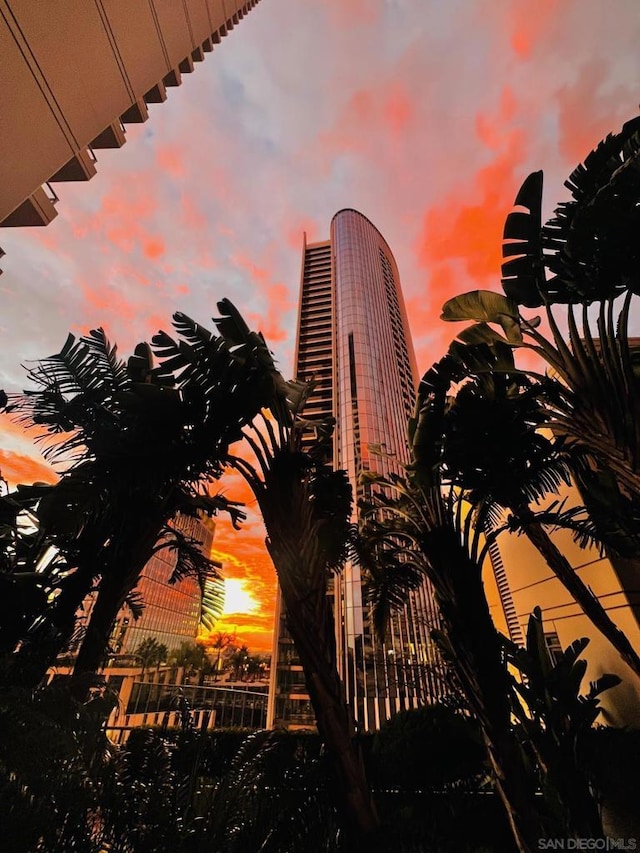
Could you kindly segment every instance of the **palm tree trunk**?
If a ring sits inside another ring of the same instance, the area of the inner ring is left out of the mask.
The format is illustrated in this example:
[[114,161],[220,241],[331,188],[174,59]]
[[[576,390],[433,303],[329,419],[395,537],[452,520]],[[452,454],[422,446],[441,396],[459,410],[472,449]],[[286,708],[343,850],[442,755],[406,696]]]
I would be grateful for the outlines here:
[[85,636],[79,650],[73,673],[74,679],[91,673],[95,673],[103,666],[115,620],[128,594],[137,582],[137,576],[127,582],[120,577],[111,575],[103,578],[93,607]]
[[612,549],[605,546],[606,555],[616,574],[629,601],[629,605],[637,623],[640,625],[640,555],[628,556],[622,556],[615,553]]
[[315,588],[311,589],[303,583],[301,596],[300,579],[309,575],[309,566],[301,565],[299,540],[292,527],[278,530],[278,535],[273,535],[274,520],[270,518],[267,528],[271,535],[265,541],[276,569],[287,614],[288,627],[303,669],[310,698],[316,717],[318,732],[332,759],[342,796],[337,800],[344,817],[347,829],[353,840],[353,849],[374,849],[378,841],[379,820],[367,781],[363,760],[354,737],[355,731],[336,664],[335,635],[334,621],[328,597],[326,567],[320,567],[313,575],[318,578]]
[[[266,545],[276,570],[287,615],[288,626],[303,669],[320,736],[332,761],[338,785],[336,803],[342,814],[352,850],[375,850],[380,844],[380,823],[367,780],[363,761],[355,736],[354,725],[337,668],[334,619],[327,591],[329,577],[348,535],[348,521],[351,510],[351,489],[340,471],[337,480],[327,479],[339,508],[337,518],[330,521],[328,507],[318,510],[311,483],[309,458],[290,439],[280,448],[271,429],[274,452],[263,455],[257,444],[255,448],[265,477],[264,482],[248,464],[238,467],[257,498],[267,533]],[[327,469],[319,473],[321,479],[330,473]]]
[[597,598],[584,583],[569,562],[555,544],[543,526],[535,520],[535,516],[528,507],[520,510],[511,508],[522,522],[525,535],[543,557],[555,575],[593,624],[613,646],[636,675],[640,676],[640,658],[623,632],[617,627]]
[[[560,772],[555,776],[554,784],[558,790],[565,809],[572,824],[566,828],[574,833],[575,838],[588,838],[599,839],[604,838],[602,818],[600,807],[586,773],[581,769],[577,755],[577,746],[575,742],[563,743],[559,748],[555,743],[553,747],[554,751],[560,754]],[[552,758],[557,761],[557,754]]]
[[125,518],[122,528],[122,539],[107,547],[109,551],[102,562],[107,567],[103,574],[84,638],[79,650],[74,669],[74,678],[99,671],[103,664],[115,620],[128,595],[135,587],[146,564],[151,557],[164,523],[164,513],[161,508],[154,514]]
[[439,526],[423,536],[421,546],[430,566],[429,577],[434,588],[442,619],[443,631],[451,647],[451,662],[468,703],[480,723],[496,783],[498,793],[505,807],[514,838],[521,853],[530,853],[538,848],[538,840],[549,835],[538,812],[535,795],[536,785],[511,726],[510,680],[503,654],[502,643],[491,616],[482,581],[481,567],[470,559],[453,528]]
[[323,589],[316,592],[313,603],[288,596],[283,588],[283,597],[287,611],[287,624],[304,671],[308,692],[314,709],[319,735],[331,755],[343,793],[343,810],[348,826],[359,843],[372,849],[379,826],[379,820],[367,781],[363,759],[355,740],[355,731],[335,662],[335,633],[326,593]]
[[604,546],[606,555],[614,570],[627,597],[636,621],[640,625],[640,539],[637,528],[638,502],[640,498],[637,492],[625,496],[609,471],[597,467],[596,470],[574,469],[574,475],[579,493]]

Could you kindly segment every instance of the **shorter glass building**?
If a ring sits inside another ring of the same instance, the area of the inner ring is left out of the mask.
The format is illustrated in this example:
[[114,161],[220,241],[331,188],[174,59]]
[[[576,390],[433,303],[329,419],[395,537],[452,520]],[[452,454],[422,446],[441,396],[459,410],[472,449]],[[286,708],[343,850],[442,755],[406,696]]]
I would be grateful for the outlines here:
[[[224,601],[224,581],[220,579],[209,579],[204,602],[199,582],[196,578],[185,578],[174,584],[169,584],[176,562],[175,551],[168,548],[157,551],[145,566],[136,590],[144,606],[142,614],[136,621],[127,605],[122,608],[114,625],[110,641],[111,664],[127,656],[134,656],[141,643],[149,638],[165,645],[170,653],[178,648],[182,642],[195,642],[203,614],[203,607],[207,609],[210,621],[222,612]],[[216,522],[207,518],[191,518],[180,515],[174,524],[182,533],[201,543],[201,549],[206,556],[211,554]],[[81,622],[87,623],[91,613],[91,603],[85,603],[85,610]]]

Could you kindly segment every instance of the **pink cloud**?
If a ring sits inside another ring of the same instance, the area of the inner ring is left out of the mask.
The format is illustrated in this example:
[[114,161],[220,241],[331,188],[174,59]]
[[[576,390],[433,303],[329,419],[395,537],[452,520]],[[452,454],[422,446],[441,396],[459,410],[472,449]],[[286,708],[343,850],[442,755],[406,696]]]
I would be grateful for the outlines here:
[[570,5],[559,0],[538,0],[534,11],[528,3],[512,3],[509,8],[508,19],[508,24],[510,31],[510,43],[513,50],[520,59],[527,60],[531,58],[539,42],[545,38],[550,38],[555,19],[560,15],[563,6]]
[[[349,0],[349,11],[350,25],[358,27],[362,25],[374,25],[379,21],[381,8],[379,3],[371,0]],[[325,0],[323,7],[325,12],[328,14],[331,28],[334,29],[343,28],[346,22],[345,17],[345,9],[343,0]]]
[[[630,87],[621,86],[609,87],[605,85],[609,76],[610,64],[605,58],[600,57],[587,62],[580,68],[574,82],[561,85],[555,94],[555,100],[558,106],[559,128],[559,145],[560,151],[567,161],[576,165],[582,161],[599,140],[609,133],[618,129],[618,125],[630,117],[627,106],[638,94],[631,91]],[[620,116],[613,125],[612,116]]]
[[416,109],[413,95],[403,81],[390,77],[365,88],[360,88],[351,94],[330,128],[319,136],[317,141],[318,149],[327,164],[337,156],[347,153],[368,159],[374,162],[379,160],[384,149],[396,144],[416,117]]
[[299,213],[292,214],[288,217],[290,221],[295,222],[295,226],[288,228],[286,235],[286,242],[289,247],[295,251],[301,252],[303,241],[303,234],[306,234],[306,239],[307,243],[312,243],[317,242],[323,239],[320,235],[321,231],[317,221],[311,219]]
[[157,163],[160,169],[176,179],[181,179],[185,177],[186,172],[184,164],[184,149],[177,145],[158,144],[155,150]]
[[395,134],[399,134],[407,130],[407,126],[415,114],[414,105],[406,89],[400,82],[392,84],[385,97],[382,108],[384,118],[387,124]]
[[143,251],[146,257],[152,260],[154,260],[165,254],[165,245],[163,240],[159,238],[150,238],[152,239],[147,239],[143,246]]

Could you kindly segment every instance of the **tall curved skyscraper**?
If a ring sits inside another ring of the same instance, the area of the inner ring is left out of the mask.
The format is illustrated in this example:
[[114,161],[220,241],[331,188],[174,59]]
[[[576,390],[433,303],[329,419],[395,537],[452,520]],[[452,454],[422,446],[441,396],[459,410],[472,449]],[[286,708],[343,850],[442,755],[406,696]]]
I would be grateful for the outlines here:
[[[362,471],[400,472],[408,460],[407,419],[413,412],[417,371],[396,263],[388,244],[370,221],[356,210],[344,209],[333,217],[329,242],[304,244],[296,358],[296,377],[317,383],[304,413],[307,418],[335,416],[336,422],[331,463],[347,471],[356,501],[365,496],[361,478]],[[394,616],[384,645],[375,638],[368,606],[364,601],[359,566],[349,564],[335,581],[333,591],[339,669],[354,716],[362,730],[376,730],[391,714],[438,698],[442,694],[439,659],[429,634],[438,620],[428,584],[412,594],[402,612]],[[313,722],[313,713],[304,689],[304,679],[284,623],[284,615],[278,613],[269,721],[274,725],[303,726]]]

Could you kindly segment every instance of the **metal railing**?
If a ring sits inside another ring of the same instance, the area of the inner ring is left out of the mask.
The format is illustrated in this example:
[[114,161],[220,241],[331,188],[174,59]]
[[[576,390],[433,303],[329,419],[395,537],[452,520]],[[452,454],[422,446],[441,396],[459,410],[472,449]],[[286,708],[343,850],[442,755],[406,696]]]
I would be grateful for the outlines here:
[[[253,688],[236,688],[216,686],[176,685],[137,681],[133,685],[126,707],[122,708],[114,723],[118,725],[124,717],[145,718],[139,725],[163,725],[166,714],[179,712],[181,708],[188,708],[193,715],[202,712],[212,712],[216,727],[237,727],[259,729],[266,727],[267,697],[266,687],[260,685]],[[155,715],[152,722],[150,715]]]

